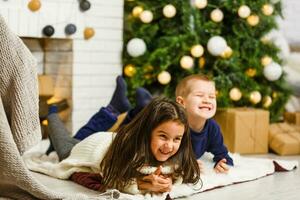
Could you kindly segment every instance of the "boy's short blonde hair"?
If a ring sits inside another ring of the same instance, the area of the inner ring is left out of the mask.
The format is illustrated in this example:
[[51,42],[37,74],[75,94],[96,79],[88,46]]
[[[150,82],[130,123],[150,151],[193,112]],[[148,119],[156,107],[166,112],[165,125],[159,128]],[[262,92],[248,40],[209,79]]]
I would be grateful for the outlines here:
[[194,80],[200,80],[209,82],[213,82],[214,84],[214,81],[207,76],[202,74],[192,74],[194,75],[190,75],[184,78],[177,84],[175,93],[176,97],[180,96],[185,97],[190,93],[190,82]]

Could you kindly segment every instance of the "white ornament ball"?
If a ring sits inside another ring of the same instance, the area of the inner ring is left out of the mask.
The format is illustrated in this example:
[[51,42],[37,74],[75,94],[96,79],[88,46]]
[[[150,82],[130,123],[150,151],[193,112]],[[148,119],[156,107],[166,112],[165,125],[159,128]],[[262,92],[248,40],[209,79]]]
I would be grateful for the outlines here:
[[227,48],[227,44],[225,39],[223,37],[219,36],[214,36],[210,38],[207,44],[207,48],[210,54],[212,54],[214,56],[218,56],[222,54],[225,50]]
[[254,91],[250,93],[250,97],[249,98],[251,103],[256,104],[260,102],[262,98],[262,97],[259,91]]
[[197,58],[202,56],[204,52],[204,49],[202,45],[199,44],[197,45],[192,46],[191,51],[190,51],[192,56],[194,57],[198,57]]
[[237,88],[235,87],[231,89],[229,93],[230,99],[234,101],[239,101],[241,99],[242,95],[241,91]]
[[128,42],[126,47],[127,49],[128,54],[133,57],[137,57],[143,55],[146,51],[146,45],[144,41],[145,40],[143,40],[139,38],[134,38],[132,39]]
[[272,15],[274,11],[274,7],[270,4],[267,4],[263,5],[262,9],[262,13],[267,16],[268,16]]
[[251,12],[250,8],[246,5],[243,5],[239,7],[238,12],[239,17],[243,18],[247,18],[251,13]]
[[279,0],[271,0],[270,2],[273,4],[275,4],[281,1]]
[[197,9],[202,9],[206,7],[207,5],[207,0],[195,0],[194,5],[195,3],[195,7],[199,8]]
[[194,64],[194,61],[192,57],[190,56],[183,56],[180,60],[180,64],[183,69],[189,69],[193,68]]
[[171,18],[175,16],[176,14],[176,8],[171,4],[167,4],[169,5],[164,6],[163,11],[163,15],[168,18]]
[[219,9],[215,9],[210,13],[210,17],[212,21],[217,22],[221,22],[223,20],[224,16],[223,12]]
[[163,71],[159,73],[157,78],[160,84],[161,83],[163,85],[164,85],[168,84],[171,80],[171,76],[169,72],[165,71]]
[[277,63],[276,62],[272,62],[272,63],[264,67],[263,72],[263,73],[267,80],[271,81],[275,81],[279,79],[280,78],[282,74],[282,70],[281,66]]
[[148,10],[143,10],[145,11],[141,12],[139,16],[141,21],[144,23],[150,23],[153,19],[153,14],[152,12]]

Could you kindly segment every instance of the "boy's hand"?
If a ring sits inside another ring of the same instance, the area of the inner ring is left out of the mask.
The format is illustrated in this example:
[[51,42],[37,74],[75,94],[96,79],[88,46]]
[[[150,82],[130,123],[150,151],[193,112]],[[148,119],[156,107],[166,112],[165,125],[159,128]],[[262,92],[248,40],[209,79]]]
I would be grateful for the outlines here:
[[201,160],[197,160],[198,165],[200,170],[200,173],[204,173],[204,165],[202,161]]
[[224,158],[220,160],[216,165],[214,169],[216,173],[227,173],[229,170],[229,168],[227,164],[226,163],[226,159]]
[[138,187],[140,190],[144,190],[149,191],[155,193],[162,193],[171,191],[172,185],[172,178],[161,174],[161,166],[157,168],[157,169],[154,173],[143,177],[137,181]]

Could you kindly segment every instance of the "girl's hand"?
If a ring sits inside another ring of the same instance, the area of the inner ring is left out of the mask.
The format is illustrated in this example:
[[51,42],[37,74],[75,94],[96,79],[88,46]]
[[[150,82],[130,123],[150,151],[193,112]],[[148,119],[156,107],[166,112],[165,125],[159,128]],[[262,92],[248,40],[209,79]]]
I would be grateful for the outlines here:
[[201,160],[197,160],[198,165],[200,170],[200,173],[204,173],[204,165],[202,161]]
[[145,176],[137,181],[138,185],[139,190],[143,190],[155,193],[162,193],[171,191],[172,185],[172,178],[161,174],[161,167],[162,166],[158,167],[156,171],[152,174]]
[[214,169],[216,173],[227,173],[229,170],[229,168],[227,164],[226,163],[226,159],[224,158],[218,162]]

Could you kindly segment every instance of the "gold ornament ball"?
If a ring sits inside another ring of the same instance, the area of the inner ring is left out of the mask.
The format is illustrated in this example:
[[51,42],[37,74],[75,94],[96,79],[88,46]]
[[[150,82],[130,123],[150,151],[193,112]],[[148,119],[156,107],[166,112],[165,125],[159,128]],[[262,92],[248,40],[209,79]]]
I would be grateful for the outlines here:
[[227,59],[225,58],[230,58],[231,57],[233,52],[231,48],[232,47],[227,46],[225,50],[221,55],[221,57]]
[[231,89],[229,93],[230,99],[234,101],[239,101],[241,99],[242,95],[241,91],[237,88],[235,87]]
[[192,56],[197,58],[202,56],[204,52],[204,49],[202,45],[199,44],[197,45],[192,46],[191,50],[190,51]]
[[180,64],[183,69],[189,69],[193,68],[194,64],[194,61],[192,57],[190,56],[183,56],[180,60]]
[[259,16],[255,15],[249,15],[251,16],[247,17],[247,21],[250,26],[256,26],[259,22],[260,21]]
[[195,0],[195,2],[194,3],[196,8],[201,9],[205,8],[207,5],[207,0]]
[[278,97],[278,93],[274,91],[272,94],[273,99],[277,98]]
[[33,12],[34,12],[40,9],[41,5],[41,4],[40,0],[31,0],[28,4],[28,8]]
[[255,68],[248,68],[246,71],[246,75],[250,77],[254,77],[255,76],[257,72]]
[[146,74],[145,73],[144,78],[148,80],[152,78],[152,75],[150,74]]
[[141,14],[140,12],[140,16],[139,16],[141,21],[144,23],[151,23],[153,19],[153,14],[152,12],[148,10],[144,10]]
[[246,5],[243,5],[239,7],[238,12],[239,17],[243,18],[247,18],[251,13],[251,12],[250,8]]
[[263,5],[261,9],[263,14],[267,16],[268,16],[272,15],[274,11],[274,7],[270,4],[267,4]]
[[157,78],[159,83],[163,84],[161,85],[165,85],[167,84],[171,81],[171,77],[170,73],[166,71],[163,71],[159,73]]
[[223,20],[224,16],[223,12],[219,9],[217,9],[219,8],[215,9],[210,13],[210,17],[212,21],[217,22],[221,22]]
[[143,8],[140,6],[135,6],[132,11],[132,15],[137,18],[138,18],[143,11]]
[[87,40],[91,38],[95,35],[95,32],[93,28],[89,27],[88,27],[84,29],[84,38]]
[[143,70],[145,72],[149,72],[153,71],[154,68],[152,67],[154,66],[148,65],[144,67]]
[[273,61],[271,57],[267,56],[265,56],[261,58],[261,63],[263,66],[267,66],[267,65],[271,64],[272,60]]
[[169,5],[164,6],[163,11],[163,15],[168,18],[171,18],[175,16],[176,14],[176,8],[171,4],[167,4]]
[[263,99],[263,107],[266,108],[270,107],[270,106],[272,103],[272,98],[269,96],[265,96]]
[[249,99],[251,103],[256,104],[260,102],[262,97],[259,91],[252,91],[250,94]]
[[125,66],[124,69],[124,74],[128,77],[133,77],[135,75],[136,71],[136,69],[134,65],[130,64],[129,64]]
[[200,57],[199,60],[199,68],[202,69],[203,69],[205,65],[205,61],[206,62],[204,57]]

